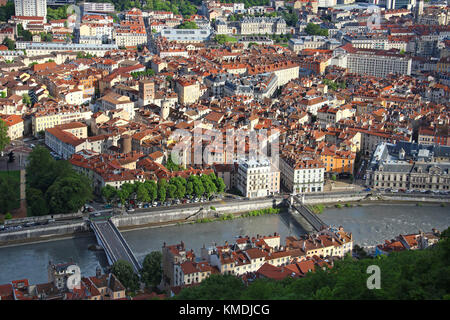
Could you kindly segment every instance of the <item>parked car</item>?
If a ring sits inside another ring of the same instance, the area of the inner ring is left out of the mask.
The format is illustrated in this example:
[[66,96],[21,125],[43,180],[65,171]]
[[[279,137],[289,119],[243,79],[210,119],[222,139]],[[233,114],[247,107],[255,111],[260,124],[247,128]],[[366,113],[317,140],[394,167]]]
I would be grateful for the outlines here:
[[363,190],[367,192],[371,191],[371,188],[367,188],[365,189]]
[[145,203],[143,206],[143,208],[149,208],[150,206],[150,204],[149,203]]
[[104,209],[108,209],[112,208],[112,205],[111,204],[107,204],[103,206]]
[[0,231],[4,231],[6,229],[4,225],[0,225]]
[[392,189],[391,192],[394,193],[398,193],[398,190],[396,189]]
[[134,212],[135,210],[135,209],[131,207],[127,209],[127,212]]
[[415,190],[408,189],[407,188],[406,193],[413,193],[414,191]]
[[50,219],[49,218],[48,223],[52,223],[55,222],[55,219]]

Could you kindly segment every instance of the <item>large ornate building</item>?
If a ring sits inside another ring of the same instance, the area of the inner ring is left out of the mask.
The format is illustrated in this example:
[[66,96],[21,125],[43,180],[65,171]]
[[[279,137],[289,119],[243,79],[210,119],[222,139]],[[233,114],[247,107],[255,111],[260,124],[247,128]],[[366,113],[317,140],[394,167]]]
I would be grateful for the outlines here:
[[367,171],[367,180],[369,185],[375,188],[398,188],[414,190],[450,191],[450,147],[434,145],[420,145],[415,143],[403,142],[397,142],[397,144],[384,143],[380,143],[374,152]]

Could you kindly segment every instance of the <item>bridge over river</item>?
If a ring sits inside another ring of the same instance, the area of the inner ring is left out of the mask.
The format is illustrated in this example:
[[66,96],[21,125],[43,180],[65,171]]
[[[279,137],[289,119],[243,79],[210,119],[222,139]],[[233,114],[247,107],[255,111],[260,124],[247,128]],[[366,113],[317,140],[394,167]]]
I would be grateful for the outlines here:
[[294,219],[301,225],[305,228],[305,221],[312,227],[312,231],[320,231],[328,226],[315,214],[307,207],[303,203],[303,199],[299,199],[296,195],[291,195],[289,199],[289,211]]
[[90,225],[97,239],[98,244],[103,247],[108,260],[109,264],[112,265],[119,260],[124,260],[130,262],[134,270],[138,274],[142,267],[128,244],[110,218],[101,218],[96,220],[92,219],[90,221]]

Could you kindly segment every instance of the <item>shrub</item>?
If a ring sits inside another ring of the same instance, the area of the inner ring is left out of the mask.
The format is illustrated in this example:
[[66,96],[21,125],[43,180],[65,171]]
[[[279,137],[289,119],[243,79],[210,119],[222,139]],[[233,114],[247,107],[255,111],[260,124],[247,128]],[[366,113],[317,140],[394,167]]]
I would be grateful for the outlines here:
[[419,202],[420,203],[418,203],[415,205],[421,207],[423,204]]
[[440,206],[442,207],[446,207],[446,204],[445,203],[441,203]]
[[8,212],[7,214],[6,212],[5,219],[6,220],[12,219],[12,217],[11,213]]
[[210,209],[215,211],[217,209],[213,206],[211,206]]
[[335,207],[340,209],[343,208],[342,204],[336,204]]
[[353,206],[349,203],[347,203],[346,202],[345,207],[351,207]]

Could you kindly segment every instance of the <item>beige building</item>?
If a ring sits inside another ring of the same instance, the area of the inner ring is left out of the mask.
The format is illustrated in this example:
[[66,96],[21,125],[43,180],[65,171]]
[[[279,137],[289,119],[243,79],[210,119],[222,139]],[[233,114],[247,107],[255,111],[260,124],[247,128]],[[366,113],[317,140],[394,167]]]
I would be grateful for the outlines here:
[[178,95],[178,100],[180,104],[190,104],[194,103],[199,99],[201,95],[200,86],[199,82],[195,80],[190,80],[182,78],[176,81],[176,92]]
[[109,93],[101,98],[101,106],[100,110],[103,111],[122,109],[126,111],[129,115],[130,119],[133,119],[135,116],[135,109],[134,102],[131,101],[129,97],[125,96],[115,93]]
[[244,196],[249,198],[264,197],[279,193],[280,183],[280,172],[275,167],[271,165],[270,161],[265,159],[252,159],[248,160],[244,158],[239,161],[236,182],[236,187]]
[[41,111],[37,112],[32,115],[32,135],[37,136],[39,132],[44,131],[48,128],[52,128],[58,125],[79,121],[85,121],[90,120],[92,115],[92,111],[88,108],[78,108],[80,109],[62,110],[56,110],[53,112]]
[[325,167],[321,161],[313,156],[289,153],[286,152],[281,154],[280,161],[281,183],[291,192],[295,194],[302,193],[319,192],[323,192]]
[[0,115],[0,121],[4,121],[5,122],[8,129],[8,135],[12,141],[23,137],[24,129],[24,123],[22,117],[17,115],[3,115],[5,116]]

